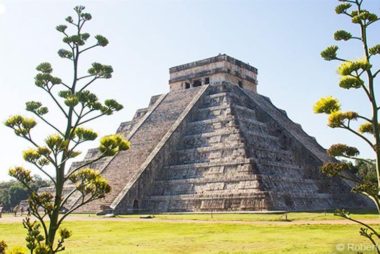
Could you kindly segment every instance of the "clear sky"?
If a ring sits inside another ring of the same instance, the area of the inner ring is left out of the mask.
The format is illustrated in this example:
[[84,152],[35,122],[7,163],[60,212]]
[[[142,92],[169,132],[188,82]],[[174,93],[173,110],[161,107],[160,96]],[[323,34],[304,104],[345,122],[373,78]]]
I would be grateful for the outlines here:
[[[35,66],[44,61],[49,61],[63,80],[71,80],[69,63],[56,55],[57,50],[63,47],[60,34],[55,31],[55,26],[63,23],[66,16],[73,14],[72,8],[81,3],[94,17],[87,27],[91,34],[102,34],[110,40],[109,47],[93,50],[80,66],[84,72],[92,61],[113,65],[115,73],[113,79],[95,84],[95,90],[101,99],[115,98],[126,107],[123,111],[93,123],[92,127],[102,135],[113,133],[122,121],[130,120],[137,109],[146,107],[151,96],[168,92],[169,67],[225,53],[259,68],[259,93],[270,97],[273,103],[280,108],[286,110],[291,119],[301,124],[307,133],[315,137],[324,148],[339,142],[358,146],[366,158],[372,156],[369,148],[359,140],[342,130],[334,130],[326,127],[326,117],[313,114],[312,105],[322,96],[331,95],[340,98],[345,109],[358,109],[362,112],[368,111],[366,100],[361,92],[341,90],[337,85],[336,62],[324,62],[320,57],[320,51],[334,42],[332,35],[335,30],[344,28],[355,33],[359,31],[342,16],[335,15],[334,8],[338,1],[332,0],[136,0],[71,1],[36,0],[0,0],[0,120],[5,121],[11,114],[24,113],[24,102],[30,100],[50,101],[34,84]],[[20,152],[29,145],[16,137],[10,129],[0,126],[0,180],[8,179],[7,172],[10,166],[23,165]],[[345,56],[362,57],[356,49],[360,45],[354,42],[350,47],[341,47]],[[380,15],[380,0],[365,0],[368,9],[374,10]],[[40,140],[51,131],[41,123],[35,135]],[[370,32],[370,40],[379,39],[380,26],[375,26]],[[51,107],[52,119],[59,120],[58,111]]]

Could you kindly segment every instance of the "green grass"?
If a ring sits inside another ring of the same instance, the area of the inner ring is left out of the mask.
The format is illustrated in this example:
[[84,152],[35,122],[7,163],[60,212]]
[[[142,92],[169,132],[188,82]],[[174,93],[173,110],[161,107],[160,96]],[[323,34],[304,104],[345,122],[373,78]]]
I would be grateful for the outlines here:
[[[243,213],[238,214],[228,213],[175,213],[171,214],[161,214],[153,215],[155,219],[172,220],[195,220],[218,221],[245,221],[249,222],[260,221],[281,221],[285,218],[283,214]],[[333,212],[291,212],[287,214],[287,219],[293,221],[301,221],[340,220],[345,220],[338,216],[335,216]],[[357,213],[353,212],[352,216],[357,219],[375,219],[380,218],[379,214],[370,212],[366,213]],[[139,218],[141,215],[121,215],[120,218]]]
[[[65,254],[90,254],[157,253],[213,253],[217,254],[238,253],[303,253],[307,254],[340,253],[335,251],[336,244],[348,243],[359,244],[367,244],[367,241],[358,235],[359,225],[291,225],[285,222],[279,226],[269,224],[243,224],[223,223],[223,220],[251,220],[252,216],[261,221],[266,220],[271,221],[275,215],[221,214],[213,214],[214,220],[218,217],[222,223],[182,223],[180,219],[193,219],[197,220],[211,218],[209,214],[189,214],[167,215],[157,215],[158,219],[151,220],[131,221],[126,220],[114,221],[97,219],[92,221],[67,221],[64,226],[68,228],[73,232],[73,236],[67,241]],[[10,246],[24,245],[25,231],[20,223],[2,223],[0,218],[0,239],[4,239]],[[293,213],[289,215],[300,220],[319,220],[325,214]],[[174,220],[171,222],[160,222],[159,218]],[[374,217],[372,215],[363,215],[362,218]]]

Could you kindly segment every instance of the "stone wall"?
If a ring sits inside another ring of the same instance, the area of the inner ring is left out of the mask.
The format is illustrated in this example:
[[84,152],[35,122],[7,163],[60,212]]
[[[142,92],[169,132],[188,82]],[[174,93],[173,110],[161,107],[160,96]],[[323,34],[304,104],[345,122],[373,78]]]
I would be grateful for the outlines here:
[[257,80],[257,69],[249,65],[224,54],[202,60],[170,68],[170,77],[169,84],[171,90],[178,90],[190,88],[195,86],[225,81],[238,85],[252,91],[256,92]]
[[157,145],[146,160],[140,167],[139,174],[136,175],[133,181],[126,185],[123,190],[113,202],[110,206],[116,214],[126,213],[138,209],[139,212],[144,211],[151,210],[149,203],[145,202],[147,199],[147,195],[153,191],[152,188],[156,179],[163,174],[164,165],[172,161],[173,147],[177,146],[183,131],[186,127],[186,119],[192,110],[197,107],[200,98],[209,86],[205,86],[195,90],[197,90],[195,95],[190,102]]
[[155,102],[155,106],[152,106],[146,110],[137,112],[146,112],[142,114],[136,114],[134,119],[137,119],[130,129],[126,130],[125,134],[131,143],[131,147],[128,151],[123,151],[112,157],[105,167],[101,171],[102,175],[107,179],[112,188],[110,193],[103,199],[92,202],[80,208],[80,212],[95,211],[99,211],[101,207],[110,206],[126,186],[130,185],[134,181],[136,176],[140,173],[140,168],[157,146],[160,141],[192,100],[199,89],[190,89],[170,93]]

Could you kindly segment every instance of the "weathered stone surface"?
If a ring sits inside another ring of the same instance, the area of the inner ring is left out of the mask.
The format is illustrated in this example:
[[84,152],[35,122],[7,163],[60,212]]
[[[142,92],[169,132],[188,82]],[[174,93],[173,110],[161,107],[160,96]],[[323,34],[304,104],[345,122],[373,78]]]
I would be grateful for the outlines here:
[[[138,110],[132,121],[122,123],[118,130],[130,139],[132,148],[113,157],[98,162],[91,166],[99,169],[112,186],[112,192],[104,199],[89,204],[81,208],[81,212],[98,212],[101,207],[108,207],[117,214],[132,212],[203,211],[217,210],[222,211],[255,210],[321,210],[345,207],[357,208],[370,206],[370,202],[362,197],[351,193],[349,184],[339,179],[333,179],[321,175],[319,168],[324,161],[330,160],[325,151],[315,140],[304,132],[299,124],[292,122],[283,111],[275,107],[269,99],[256,93],[254,89],[245,89],[229,80],[223,81],[210,80],[210,84],[182,90],[177,87],[165,95],[154,96],[147,108]],[[177,78],[176,82],[182,78],[182,74],[174,75],[175,71],[185,71],[194,74],[189,68],[198,68],[202,76],[202,65],[210,67],[209,62],[199,65],[193,64],[172,68],[171,73]],[[96,156],[96,150],[90,150],[82,164]],[[71,206],[76,204],[76,200],[72,198]],[[79,167],[81,163],[76,163],[72,167]],[[254,72],[254,69],[242,66]]]
[[[109,162],[106,167],[102,169],[102,175],[108,179],[112,187],[112,191],[104,199],[90,203],[79,210],[82,211],[98,211],[102,205],[109,206],[122,191],[125,186],[129,184],[134,179],[134,175],[137,174],[141,166],[163,137],[182,112],[191,101],[199,89],[193,89],[189,90],[182,90],[167,94],[165,97],[142,123],[141,125],[129,139],[133,146],[127,151],[121,152],[112,158]],[[136,113],[135,118],[140,118],[144,116],[138,114],[141,110]],[[144,111],[148,112],[148,108]]]

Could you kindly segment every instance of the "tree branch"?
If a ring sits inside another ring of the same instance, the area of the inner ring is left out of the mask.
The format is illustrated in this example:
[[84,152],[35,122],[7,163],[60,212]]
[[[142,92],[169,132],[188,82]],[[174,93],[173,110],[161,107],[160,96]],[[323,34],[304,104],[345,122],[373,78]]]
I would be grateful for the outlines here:
[[379,238],[380,238],[380,236],[375,229],[368,225],[358,220],[352,218],[348,216],[341,216],[351,221],[361,225],[367,228],[371,231]]
[[337,57],[334,57],[334,59],[342,62],[348,62],[349,60]]
[[98,44],[96,44],[94,45],[82,50],[79,52],[80,54],[86,51],[96,47],[100,45]]
[[82,119],[89,114],[97,110],[92,109],[86,112],[82,115]]
[[95,76],[95,77],[80,89],[79,92],[81,92],[85,89],[96,80],[99,78]]
[[68,200],[77,190],[74,186],[74,189],[65,197],[61,203],[60,208],[64,207],[64,205]]
[[373,162],[369,160],[358,157],[352,156],[341,155],[337,157],[343,157],[348,159],[352,159],[362,161],[369,164],[372,164]]
[[374,78],[380,73],[380,69],[378,70],[373,74],[373,78]]
[[32,111],[33,114],[34,112],[34,116],[35,115],[44,122],[56,131],[61,135],[64,136],[64,134],[56,127],[40,115],[35,112]]
[[78,170],[89,165],[98,161],[106,157],[103,152],[98,158],[90,161],[72,170],[71,171],[67,176],[66,176],[64,181],[68,181],[66,180],[69,179],[72,174]]
[[372,120],[364,116],[360,115],[358,115],[358,118],[365,120],[371,123],[372,123]]
[[376,198],[378,197],[373,197],[373,196],[366,192],[362,191],[363,192],[359,192],[366,196],[374,202],[376,206],[378,213],[380,213],[380,204],[378,199]]
[[63,82],[61,80],[61,85],[62,85],[68,89],[70,89],[70,87]]
[[95,76],[95,74],[90,74],[88,75],[87,75],[77,78],[77,81],[79,81],[79,80],[91,77]]
[[65,116],[65,117],[69,117],[68,116],[66,112],[58,101],[51,92],[51,90],[47,90],[45,89],[43,90],[47,91],[50,96],[53,100],[63,113]]
[[79,123],[78,126],[79,126],[86,123],[96,119],[107,114],[103,113],[101,114],[96,116],[88,119],[84,121]]
[[356,39],[360,41],[361,41],[363,40],[359,37],[354,36],[350,38],[352,39]]
[[47,238],[48,234],[47,227],[45,221],[43,220],[44,216],[40,217],[42,216],[38,213],[38,208],[37,211],[36,211],[32,213],[35,218],[37,218],[37,219],[41,224],[43,228],[45,236],[45,240]]
[[[29,136],[20,136],[23,138],[28,141],[37,148],[41,147],[36,143],[36,141],[35,143],[31,137],[30,133],[29,132]],[[52,163],[55,168],[57,164],[55,160],[49,156],[45,155],[43,156]]]
[[40,166],[36,163],[33,163],[36,167],[50,179],[54,184],[54,186],[56,186],[56,182],[53,177],[49,174]]
[[101,199],[99,198],[94,198],[94,196],[91,196],[88,200],[84,201],[84,196],[82,192],[82,202],[76,206],[74,207],[64,214],[58,222],[58,228],[60,225],[67,216],[74,212],[74,211],[88,203],[98,199]]
[[[86,20],[83,19],[83,21],[81,25],[79,26],[79,30],[78,31],[80,32],[82,28],[86,21]],[[81,20],[79,17],[79,22],[80,24],[80,20]]]
[[372,142],[364,136],[352,129],[350,127],[343,124],[341,128],[349,130],[351,132],[361,138],[370,145],[371,148],[375,150],[374,145],[373,143],[372,145]]

